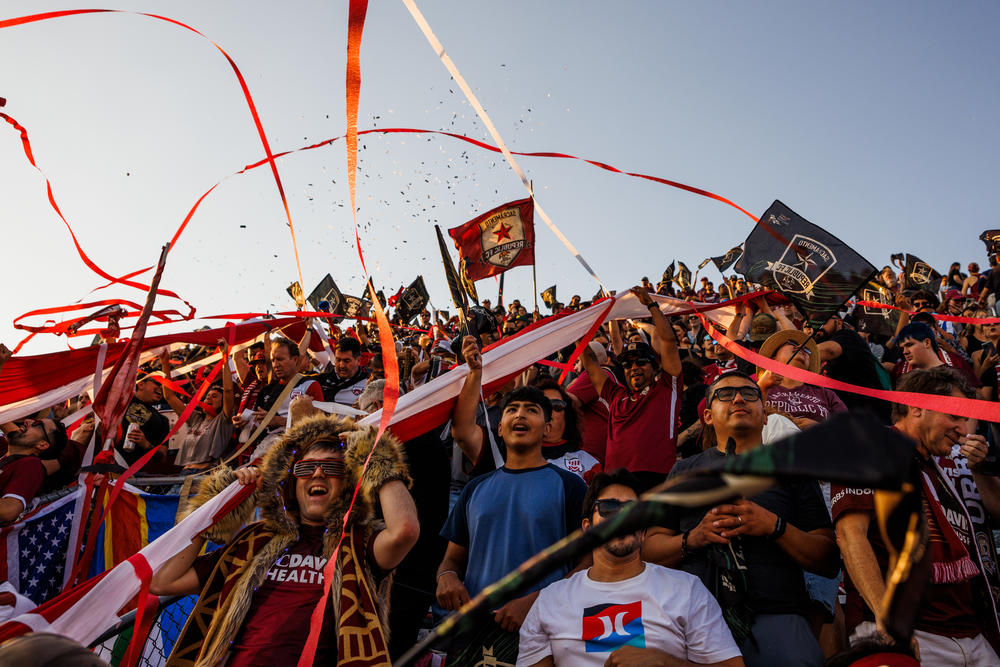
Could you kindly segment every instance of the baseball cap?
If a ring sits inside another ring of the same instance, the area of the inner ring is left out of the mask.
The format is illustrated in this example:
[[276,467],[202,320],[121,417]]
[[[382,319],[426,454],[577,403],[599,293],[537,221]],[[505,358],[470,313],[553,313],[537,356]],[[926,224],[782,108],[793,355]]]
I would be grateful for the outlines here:
[[624,349],[619,358],[621,360],[628,358],[646,358],[654,362],[658,361],[658,357],[651,346],[644,342],[630,342]]
[[764,341],[771,335],[777,331],[777,320],[772,316],[765,313],[758,313],[752,318],[749,336],[750,341],[756,343]]

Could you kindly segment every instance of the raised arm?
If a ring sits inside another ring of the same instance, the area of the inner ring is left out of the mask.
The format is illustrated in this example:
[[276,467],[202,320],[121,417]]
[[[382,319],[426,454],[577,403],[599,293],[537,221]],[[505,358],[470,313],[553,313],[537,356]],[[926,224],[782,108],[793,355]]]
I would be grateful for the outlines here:
[[590,347],[589,344],[583,346],[582,351],[579,358],[599,398],[604,385],[607,380],[607,376],[599,364],[593,351]]
[[383,485],[379,490],[379,500],[386,526],[377,536],[372,547],[375,560],[382,570],[391,570],[399,564],[417,541],[420,531],[415,504],[404,483],[398,480],[393,480]]
[[[223,404],[222,408],[224,416],[228,419],[234,415],[235,405],[235,400],[232,373],[227,363],[224,363],[222,370]],[[223,357],[225,360],[228,356],[228,344],[224,342],[222,344]]]
[[679,376],[681,372],[681,363],[677,343],[676,335],[657,304],[645,290],[639,287],[633,287],[631,291],[650,312],[652,320],[659,343],[658,350],[662,369],[671,376]]
[[482,358],[474,337],[466,335],[463,340],[462,353],[469,367],[469,371],[459,395],[452,416],[452,434],[455,442],[469,460],[473,463],[477,462],[481,454],[483,445],[483,433],[476,421],[477,408],[480,400],[482,384]]
[[[164,398],[179,418],[185,410],[186,406],[170,388],[167,384],[163,384],[162,389]],[[162,372],[167,380],[171,380],[171,369],[168,349],[164,348],[160,355],[160,364]]]

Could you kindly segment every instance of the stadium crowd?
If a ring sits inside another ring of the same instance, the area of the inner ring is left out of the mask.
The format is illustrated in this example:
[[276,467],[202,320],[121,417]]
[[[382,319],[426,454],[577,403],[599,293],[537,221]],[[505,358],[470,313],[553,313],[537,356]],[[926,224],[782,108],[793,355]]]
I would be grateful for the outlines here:
[[[469,369],[449,419],[402,443],[389,432],[375,447],[374,430],[355,427],[350,419],[382,408],[386,376],[375,322],[312,322],[294,339],[277,330],[237,352],[173,438],[165,440],[176,418],[187,410],[205,371],[184,369],[217,351],[188,345],[165,351],[141,370],[110,455],[98,461],[112,477],[155,451],[138,476],[192,480],[202,502],[234,479],[259,489],[226,527],[205,537],[226,546],[206,553],[200,537],[153,576],[153,594],[199,594],[204,623],[176,644],[197,664],[291,664],[303,650],[313,611],[323,594],[324,569],[338,542],[335,593],[317,650],[317,663],[402,655],[421,633],[540,551],[572,532],[608,520],[645,492],[676,476],[824,423],[839,413],[866,410],[911,439],[924,487],[922,511],[933,568],[915,614],[912,644],[895,646],[876,624],[893,550],[878,529],[873,490],[817,481],[782,482],[753,496],[710,507],[676,509],[663,524],[612,540],[572,567],[560,568],[441,649],[455,665],[846,665],[863,655],[882,653],[883,664],[998,665],[1000,584],[993,526],[1000,513],[1000,472],[990,451],[1000,443],[997,425],[804,383],[746,362],[725,339],[777,362],[861,387],[996,401],[1000,364],[1000,324],[959,324],[934,317],[995,318],[1000,275],[993,255],[988,272],[955,263],[939,283],[913,288],[902,267],[886,266],[877,278],[895,303],[889,331],[873,331],[854,299],[815,331],[789,301],[773,292],[738,302],[733,319],[716,332],[702,315],[665,316],[650,293],[712,304],[752,294],[759,288],[734,275],[720,284],[641,280],[632,293],[649,311],[649,320],[610,321],[600,327],[575,360],[573,345],[531,366],[504,386],[483,393],[483,349],[548,319],[517,301],[472,307],[465,318],[423,309],[412,323],[394,318],[400,392],[407,393],[465,363]],[[86,394],[1,428],[0,523],[11,524],[45,494],[76,482],[94,431],[93,416],[63,424],[91,400]],[[595,299],[548,300],[553,316],[587,308]],[[359,504],[347,519],[346,509],[359,483]],[[0,345],[0,374],[11,352]]]

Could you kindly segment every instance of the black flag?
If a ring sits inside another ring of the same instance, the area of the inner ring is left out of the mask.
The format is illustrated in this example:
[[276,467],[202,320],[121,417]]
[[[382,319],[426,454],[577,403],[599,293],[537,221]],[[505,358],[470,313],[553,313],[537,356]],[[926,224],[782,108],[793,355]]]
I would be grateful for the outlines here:
[[422,276],[418,275],[416,279],[402,292],[396,306],[396,314],[400,316],[403,321],[408,323],[414,317],[424,310],[429,302],[429,295],[426,289]]
[[987,230],[982,233],[979,238],[983,241],[986,246],[987,252],[988,255],[1000,254],[1000,230]]
[[[863,305],[857,305],[854,312],[859,331],[870,334],[878,334],[888,336],[893,336],[901,314],[894,309]],[[871,280],[863,286],[859,294],[860,301],[879,303],[889,306],[895,305],[893,295],[879,280]]]
[[771,207],[765,212],[744,243],[744,252],[734,269],[744,275],[749,282],[759,283],[788,297],[813,327],[820,327],[850,297],[876,274],[875,267],[836,237],[803,218],[776,199]]
[[904,279],[905,277],[904,288],[909,289],[919,289],[928,291],[932,293],[936,293],[939,287],[942,276],[929,265],[916,256],[907,253],[905,259]]
[[553,309],[557,300],[556,294],[558,286],[554,285],[541,292],[540,295],[544,304],[551,309]]
[[675,263],[673,260],[663,273],[661,281],[668,284],[672,282],[674,277],[675,269]]
[[677,274],[674,278],[674,282],[680,287],[682,291],[688,291],[691,287],[692,272],[690,270],[683,262],[679,261],[677,263]]
[[474,282],[468,275],[468,265],[466,259],[462,258],[459,263],[459,275],[466,293],[476,305],[479,305],[479,300],[477,291]]
[[716,257],[712,257],[711,260],[715,265],[720,273],[728,269],[735,263],[742,253],[742,248],[740,245],[729,250],[722,256]]
[[463,316],[468,306],[468,302],[459,277],[451,258],[439,226],[435,225],[437,235],[441,254],[447,281],[454,306]]
[[306,299],[316,311],[323,311],[342,315],[344,312],[344,298],[342,294],[330,274],[327,274],[314,289]]

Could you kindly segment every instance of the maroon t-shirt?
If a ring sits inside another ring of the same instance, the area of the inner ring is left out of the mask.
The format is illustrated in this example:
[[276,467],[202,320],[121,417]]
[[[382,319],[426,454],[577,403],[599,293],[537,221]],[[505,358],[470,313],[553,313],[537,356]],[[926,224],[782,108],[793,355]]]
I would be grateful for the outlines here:
[[38,456],[31,455],[8,455],[0,459],[0,497],[13,497],[20,500],[26,509],[29,505],[39,491],[45,479],[45,468]]
[[[299,541],[293,544],[271,567],[264,580],[254,593],[250,607],[240,632],[233,642],[227,667],[241,667],[283,665],[293,665],[297,662],[309,633],[312,612],[322,597],[323,570],[328,560],[323,557],[324,526],[302,525]],[[336,629],[325,624],[332,621],[332,614],[326,614],[317,649],[315,664],[336,664],[337,648]],[[201,556],[194,561],[194,568],[201,583],[207,580],[223,551],[219,550]],[[373,536],[368,545],[368,561],[377,576],[383,574],[374,562],[372,552]]]
[[831,390],[804,384],[794,388],[787,388],[780,386],[769,388],[767,395],[767,404],[796,418],[803,417],[819,421],[824,421],[834,414],[848,411],[841,399]]
[[[974,637],[983,631],[973,606],[972,580],[951,584],[936,584],[928,581],[915,624],[915,628],[932,634],[954,637]],[[872,489],[854,488],[845,487],[834,483],[831,487],[832,515],[834,523],[844,514],[855,510],[870,513],[871,519],[867,535],[883,578],[888,568],[889,557],[874,515],[874,493]],[[874,621],[874,616],[845,570],[845,586],[847,593],[847,603],[844,609],[846,626],[849,634],[861,621]],[[931,531],[937,530],[932,512],[925,504],[929,501],[924,497],[924,515]],[[937,482],[941,481],[940,475],[926,463],[921,466]],[[959,536],[964,531],[960,526],[956,526]]]
[[[603,465],[605,459],[608,434],[609,413],[607,404],[601,400],[587,373],[581,373],[567,388],[567,392],[572,393],[581,401],[581,420],[580,424],[582,441],[582,449],[595,457]],[[608,369],[601,367],[607,377],[606,382],[618,383],[613,374]]]
[[629,389],[616,383],[604,382],[601,397],[609,405],[609,430],[604,469],[612,471],[622,466],[632,472],[641,471],[668,473],[676,461],[676,441],[681,390],[680,379],[661,371],[649,387],[634,395]]

